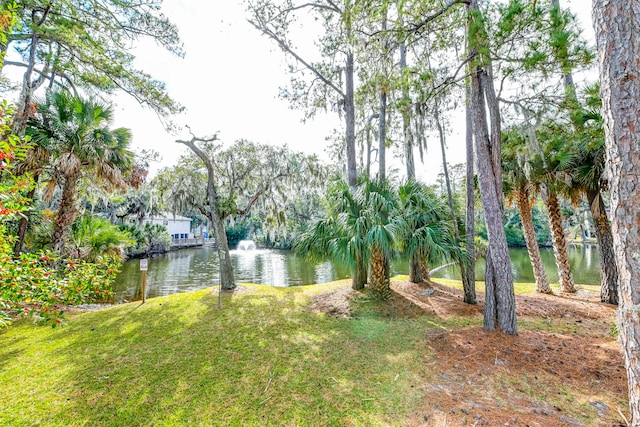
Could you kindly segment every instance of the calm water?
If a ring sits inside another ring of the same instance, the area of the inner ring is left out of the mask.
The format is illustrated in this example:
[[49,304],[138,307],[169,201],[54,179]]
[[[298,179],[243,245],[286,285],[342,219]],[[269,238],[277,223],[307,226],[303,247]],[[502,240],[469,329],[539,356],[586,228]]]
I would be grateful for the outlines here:
[[[239,251],[233,250],[231,254],[236,280],[240,282],[249,282],[282,287],[322,283],[348,277],[349,270],[329,261],[312,263],[287,251],[271,250]],[[205,247],[176,251],[150,259],[147,276],[148,298],[195,290],[219,285],[219,272],[216,249]],[[569,255],[575,282],[579,284],[599,284],[600,274],[597,248],[593,246],[570,247]],[[114,288],[116,301],[130,301],[140,299],[141,285],[141,273],[139,269],[139,260],[130,260],[125,263],[122,271],[117,278]],[[515,281],[534,282],[533,275],[526,249],[511,249],[510,251]],[[542,255],[550,282],[557,282],[557,274],[552,250],[542,249]],[[408,274],[408,266],[405,260],[397,260],[392,265],[393,274]],[[433,277],[460,278],[456,267],[437,272]],[[476,265],[477,280],[484,280],[484,260]]]
[[[231,255],[236,281],[257,283],[283,287],[322,283],[348,277],[348,270],[328,261],[316,263],[312,263],[287,251],[258,249],[260,250],[232,250]],[[175,251],[150,259],[147,276],[148,297],[161,296],[219,285],[219,268],[217,251],[213,248],[204,247]],[[140,299],[141,285],[141,273],[139,269],[139,260],[134,259],[126,262],[116,281],[114,289],[116,301]]]
[[[568,247],[568,255],[573,275],[575,284],[599,285],[601,276],[598,250],[595,245],[574,245]],[[512,248],[510,252],[514,281],[519,282],[535,282],[533,272],[527,251],[526,249]],[[549,281],[552,283],[558,283],[558,277],[553,250],[550,248],[540,248],[541,255]],[[433,277],[456,279],[460,279],[459,269],[456,267],[452,267],[437,272]],[[484,280],[485,266],[484,259],[476,263],[476,280]]]

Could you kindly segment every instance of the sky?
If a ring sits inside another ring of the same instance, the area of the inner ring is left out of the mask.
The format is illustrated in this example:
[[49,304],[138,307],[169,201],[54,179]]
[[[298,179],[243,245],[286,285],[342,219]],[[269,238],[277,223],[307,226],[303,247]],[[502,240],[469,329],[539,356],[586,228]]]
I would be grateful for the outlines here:
[[[272,41],[263,36],[246,21],[246,13],[241,3],[236,1],[213,2],[209,0],[164,0],[162,11],[179,29],[186,53],[184,59],[172,55],[150,41],[141,41],[135,50],[137,67],[166,83],[170,95],[185,107],[185,112],[173,120],[180,126],[188,125],[196,136],[217,134],[226,146],[239,139],[278,145],[287,145],[293,150],[316,154],[327,160],[325,138],[342,125],[338,114],[330,111],[302,124],[303,112],[291,110],[287,101],[278,98],[279,88],[287,85],[289,78],[284,54]],[[133,98],[122,94],[114,99],[115,118],[114,125],[130,128],[133,133],[133,150],[154,149],[162,156],[161,162],[152,166],[152,176],[160,167],[174,165],[179,156],[189,150],[174,140],[191,138],[186,130],[175,134],[166,132],[157,116],[150,109],[141,107]],[[441,155],[436,136],[428,138],[429,147],[424,165],[416,164],[418,176],[426,182],[434,183],[441,168]],[[454,125],[448,139],[447,161],[451,164],[464,163],[464,122]],[[590,2],[583,0],[561,0],[562,7],[569,7],[577,13],[587,36],[592,38],[590,15]],[[396,161],[395,166],[403,170],[402,166]]]
[[[289,146],[296,151],[323,154],[327,136],[340,124],[337,113],[322,114],[305,124],[301,123],[304,114],[290,109],[287,102],[278,98],[279,88],[289,83],[285,58],[281,51],[253,28],[246,20],[243,7],[237,2],[224,2],[224,7],[219,2],[164,0],[163,11],[179,29],[186,53],[184,59],[169,54],[151,42],[143,42],[135,51],[137,66],[165,83],[171,96],[185,107],[187,111],[173,120],[179,125],[188,125],[197,137],[217,133],[223,143],[230,144],[239,139],[247,139],[255,142]],[[134,147],[153,148],[161,153],[163,160],[160,166],[173,164],[179,155],[189,150],[182,145],[175,143],[175,139],[190,139],[188,131],[172,135],[166,132],[153,111],[142,108],[131,98],[124,95],[117,97],[115,108],[115,125],[131,128],[134,136]]]

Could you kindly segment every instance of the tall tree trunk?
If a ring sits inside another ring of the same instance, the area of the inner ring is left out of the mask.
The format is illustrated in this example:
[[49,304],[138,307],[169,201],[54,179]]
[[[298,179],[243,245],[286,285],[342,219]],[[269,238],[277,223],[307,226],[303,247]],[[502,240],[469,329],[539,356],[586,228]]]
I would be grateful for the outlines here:
[[[386,180],[386,148],[387,126],[386,117],[387,119],[387,101],[388,85],[385,67],[387,52],[387,43],[383,42],[383,54],[381,60],[383,63],[383,70],[379,98],[379,133],[378,150],[379,164],[378,179],[382,182]],[[385,5],[382,15],[382,24],[381,29],[383,36],[387,29],[387,10]]]
[[[32,33],[30,42],[27,66],[23,78],[23,82],[22,91],[19,99],[16,118],[12,126],[12,131],[20,136],[24,135],[28,121],[33,112],[33,95],[38,88],[44,83],[49,66],[48,61],[37,78],[33,78],[40,40],[40,36],[36,31],[41,31],[34,28]],[[49,15],[53,2],[49,2],[40,12],[39,17],[34,10],[32,12],[33,27],[41,27],[46,21]]]
[[207,188],[208,216],[213,226],[217,245],[220,270],[220,278],[221,288],[225,290],[232,290],[236,288],[233,267],[230,256],[230,252],[227,239],[223,220],[220,216],[217,201],[217,192],[215,182],[215,170],[211,159],[195,143],[199,141],[204,142],[209,142],[217,139],[217,135],[209,139],[198,138],[192,135],[192,139],[188,141],[176,140],[176,142],[184,144],[201,159],[207,170]]
[[[354,84],[354,53],[349,47],[346,54],[345,69],[345,92],[344,99],[345,121],[345,137],[347,165],[348,185],[352,188],[357,187],[357,167],[356,152],[355,119]],[[351,39],[352,31],[352,17],[351,15],[353,7],[350,0],[345,1],[344,16],[347,40]]]
[[[569,51],[570,43],[559,43],[552,47],[555,59],[560,67],[563,78],[563,84],[565,91],[565,97],[569,105],[569,109],[574,110],[579,107],[575,86],[572,74],[573,62],[570,57]],[[562,20],[552,19],[552,26],[551,30],[557,32],[566,30],[566,23]],[[556,16],[560,17],[562,12],[560,5],[559,0],[551,0],[552,13],[553,11]]]
[[[416,177],[414,156],[413,151],[413,133],[411,129],[411,119],[412,103],[408,85],[403,79],[402,84],[402,103],[400,109],[402,117],[403,143],[405,161],[407,178],[407,182],[414,181]],[[429,274],[427,262],[422,262],[420,254],[414,254],[409,261],[409,281],[413,283],[421,283],[429,279]],[[402,76],[406,72],[407,66],[406,53],[407,47],[405,41],[400,45],[400,66]]]
[[51,240],[51,247],[53,251],[58,253],[63,256],[68,256],[67,243],[71,233],[71,228],[77,214],[76,200],[78,192],[78,182],[80,178],[79,172],[65,177],[61,198],[59,205]]
[[457,239],[459,237],[459,233],[456,215],[455,212],[453,197],[449,175],[446,154],[446,139],[443,127],[440,118],[439,107],[436,99],[434,102],[434,117],[439,137],[444,175],[449,208],[452,222],[454,226],[454,232]]
[[367,153],[366,154],[365,175],[368,180],[370,176],[371,170],[371,159],[372,147],[371,128],[372,128],[371,124],[372,120],[379,117],[379,113],[375,113],[368,117],[366,127],[366,149]]
[[471,107],[471,92],[469,84],[467,84],[466,91],[466,107],[465,109],[466,129],[466,223],[465,228],[466,246],[468,257],[468,264],[464,266],[461,270],[464,294],[464,302],[470,304],[477,304],[475,288],[475,198],[474,165],[472,116]]
[[541,256],[536,236],[532,214],[531,201],[527,188],[521,188],[516,190],[515,198],[523,229],[524,236],[536,283],[536,292],[550,294],[552,293]]
[[[408,85],[403,82],[402,85],[402,92],[403,102],[401,108],[403,136],[403,143],[407,177],[407,181],[415,180],[415,164],[413,152],[413,134],[411,130],[411,100]],[[406,50],[406,43],[403,42],[400,47],[400,63],[401,73],[403,76],[406,69],[407,69]]]
[[[484,329],[491,330],[498,328],[509,335],[517,335],[515,296],[511,266],[503,223],[502,189],[500,159],[500,145],[501,135],[499,110],[492,81],[491,63],[486,59],[481,58],[479,52],[485,48],[486,38],[481,36],[482,31],[474,31],[479,40],[470,40],[471,51],[476,53],[471,65],[471,83],[473,118],[473,125],[476,147],[480,192],[486,220],[489,244],[487,259],[486,292],[484,319]],[[471,0],[469,26],[478,24],[479,12],[477,0]],[[487,108],[490,113],[491,135],[487,126]]]
[[[18,104],[17,114],[14,122],[12,126],[12,131],[19,136],[23,136],[26,130],[28,121],[34,111],[33,106],[33,94],[45,82],[45,71],[36,79],[33,78],[37,56],[37,50],[40,40],[40,36],[34,33],[31,38],[27,68],[23,76],[23,82],[22,89]],[[27,216],[23,216],[20,220],[17,239],[14,248],[14,254],[17,256],[22,252],[28,224],[28,212]],[[33,24],[39,26],[45,22],[48,16],[51,6],[50,2],[42,12],[41,19]],[[35,185],[27,195],[27,199],[32,203],[35,192]],[[2,45],[2,57],[3,59],[8,43]],[[38,180],[37,175],[33,178],[36,185]],[[3,61],[0,61],[0,71],[2,68]]]
[[493,145],[488,133],[484,103],[482,79],[484,80],[482,69],[478,69],[472,75],[472,86],[474,113],[474,129],[477,157],[479,184],[488,232],[489,250],[487,257],[487,272],[485,280],[486,289],[484,323],[485,329],[490,330],[497,328],[508,334],[517,335],[517,327],[515,313],[515,296],[511,266],[503,223],[502,195],[499,183],[500,176],[492,161],[492,150],[500,148]]
[[[460,237],[458,223],[454,205],[453,193],[449,174],[446,153],[446,139],[444,129],[440,117],[438,101],[434,100],[434,117],[439,137],[441,151],[443,170],[447,195],[448,204],[450,212],[454,235],[458,242]],[[468,277],[464,277],[469,274],[469,271],[475,267],[467,260],[460,260],[459,265],[463,279],[464,298],[465,302],[470,301],[468,302],[475,305],[475,289],[470,289]]]
[[379,163],[378,178],[382,183],[386,178],[386,132],[387,134],[386,120],[387,98],[386,88],[384,85],[381,89],[379,104],[379,130],[378,137],[379,135],[378,148],[378,159]]
[[638,185],[638,172],[640,168],[640,100],[640,5],[637,1],[619,0],[593,0],[593,17],[600,62],[600,77],[611,196],[613,245],[619,273],[619,298],[618,321],[619,337],[625,359],[628,381],[631,426],[640,426],[640,315],[640,258],[638,251],[640,244],[640,193]]
[[606,209],[599,190],[595,189],[586,191],[587,198],[595,227],[596,237],[598,245],[600,264],[602,276],[601,279],[601,301],[606,303],[618,305],[618,281],[619,277],[613,247],[613,238],[610,223],[606,213]]
[[354,90],[354,62],[353,53],[349,52],[347,56],[345,71],[345,83],[346,87],[344,107],[345,109],[345,122],[346,129],[345,131],[348,180],[349,186],[353,188],[357,185],[357,173],[356,156],[355,119]]
[[546,207],[550,224],[550,228],[552,236],[553,246],[556,264],[558,271],[560,288],[561,292],[572,293],[576,292],[570,265],[568,258],[567,247],[562,221],[561,208],[557,194],[553,190],[548,190],[546,195],[542,195]]
[[369,273],[370,275],[368,285],[374,297],[383,300],[388,300],[391,296],[389,269],[389,263],[382,250],[379,246],[374,245],[372,249],[371,256]]

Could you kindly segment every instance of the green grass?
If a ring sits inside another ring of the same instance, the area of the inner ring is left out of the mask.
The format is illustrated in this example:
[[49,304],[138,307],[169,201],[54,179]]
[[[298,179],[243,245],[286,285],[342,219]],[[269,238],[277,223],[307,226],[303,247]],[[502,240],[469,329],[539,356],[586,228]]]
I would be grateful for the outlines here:
[[[425,342],[425,333],[482,325],[481,316],[444,319],[428,315],[401,317],[390,315],[383,303],[363,298],[353,301],[353,319],[333,318],[308,309],[311,297],[327,290],[349,285],[343,282],[295,288],[276,288],[245,284],[251,290],[222,295],[222,308],[218,309],[218,296],[209,289],[148,300],[146,304],[133,303],[68,316],[68,325],[54,329],[20,321],[0,333],[0,426],[307,426],[402,426],[415,419],[425,401],[426,385],[436,380],[438,374],[426,361],[434,358]],[[522,329],[575,333],[575,322],[527,318],[518,320]],[[535,291],[529,284],[516,284],[517,294]],[[449,286],[460,287],[460,282],[439,280]],[[535,397],[542,391],[528,391]]]
[[255,286],[255,291],[222,295],[222,309],[217,309],[217,296],[208,290],[153,299],[142,305],[135,303],[70,316],[67,326],[55,329],[19,322],[0,334],[0,426],[128,426],[137,425],[160,426],[205,425],[237,426],[296,425],[357,426],[400,425],[422,397],[418,384],[428,376],[421,361],[426,351],[421,342],[428,319],[383,320],[370,315],[357,320],[335,319],[305,309],[310,295],[335,285],[283,289]]
[[[535,283],[528,283],[518,282],[514,284],[515,294],[521,294],[536,293],[536,287]],[[448,279],[434,278],[433,280],[444,285],[458,289],[463,289],[461,280],[452,280]],[[600,285],[586,285],[580,284],[575,286],[578,289],[584,289],[593,292],[600,292]],[[476,290],[483,292],[485,291],[485,285],[483,281],[476,281]],[[554,293],[559,293],[560,289],[559,284],[555,283],[551,283],[550,286]],[[401,277],[409,277],[407,276],[398,276]]]

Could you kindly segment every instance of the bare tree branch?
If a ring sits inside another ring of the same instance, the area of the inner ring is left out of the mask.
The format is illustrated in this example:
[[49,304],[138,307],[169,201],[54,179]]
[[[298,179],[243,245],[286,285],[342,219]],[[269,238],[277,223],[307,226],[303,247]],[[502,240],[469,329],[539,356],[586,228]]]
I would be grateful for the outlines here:
[[345,95],[341,88],[337,86],[312,65],[306,61],[275,33],[264,26],[262,26],[251,20],[246,20],[258,30],[276,42],[282,50],[292,56],[314,74],[326,85],[335,91],[342,99]]

